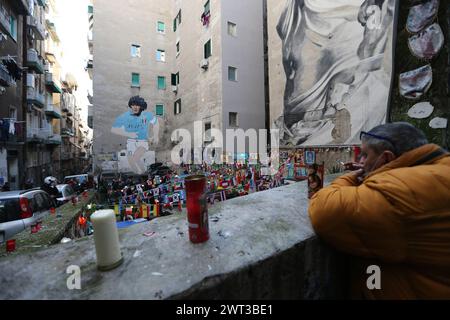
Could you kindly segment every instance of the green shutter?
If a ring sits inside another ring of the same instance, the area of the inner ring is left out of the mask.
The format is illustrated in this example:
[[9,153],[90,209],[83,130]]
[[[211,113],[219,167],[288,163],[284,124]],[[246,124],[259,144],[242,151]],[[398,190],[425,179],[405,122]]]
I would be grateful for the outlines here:
[[177,29],[177,18],[175,18],[173,22],[173,31],[175,32]]
[[136,73],[132,73],[132,86],[140,86],[140,74]]
[[158,77],[158,89],[162,90],[166,89],[166,84],[165,77],[159,76]]
[[158,25],[158,31],[161,32],[165,32],[165,26],[164,22],[160,22],[159,20]]
[[164,106],[159,104],[157,105],[156,106],[156,115],[159,116],[164,116]]
[[209,40],[204,46],[204,58],[206,59],[210,57],[211,55],[211,40]]

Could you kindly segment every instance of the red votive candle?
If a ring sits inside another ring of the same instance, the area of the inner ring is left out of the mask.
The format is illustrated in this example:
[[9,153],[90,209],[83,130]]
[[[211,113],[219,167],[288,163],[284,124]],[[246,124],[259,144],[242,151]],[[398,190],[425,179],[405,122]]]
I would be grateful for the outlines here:
[[195,176],[190,176],[185,179],[186,193],[186,199],[187,215],[189,227],[189,238],[192,243],[201,243],[209,240],[209,231],[208,214],[206,196],[206,177],[203,175],[193,175]]
[[12,252],[16,250],[16,241],[14,240],[8,240],[6,243],[6,251],[8,252]]

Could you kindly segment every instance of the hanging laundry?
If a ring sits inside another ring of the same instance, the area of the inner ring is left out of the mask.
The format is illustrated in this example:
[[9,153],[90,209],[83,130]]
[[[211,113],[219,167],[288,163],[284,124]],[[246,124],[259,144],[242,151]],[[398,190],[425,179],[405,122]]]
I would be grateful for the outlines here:
[[444,35],[438,23],[434,23],[423,31],[413,36],[408,39],[408,45],[410,50],[413,55],[421,59],[430,60],[434,58],[439,52],[442,48],[444,43]]
[[11,135],[15,135],[15,121],[13,120],[9,120],[9,134]]
[[421,31],[427,26],[433,22],[437,15],[438,10],[439,6],[439,0],[430,0],[428,2],[411,7],[407,20],[406,28],[408,32],[412,33],[416,33]]

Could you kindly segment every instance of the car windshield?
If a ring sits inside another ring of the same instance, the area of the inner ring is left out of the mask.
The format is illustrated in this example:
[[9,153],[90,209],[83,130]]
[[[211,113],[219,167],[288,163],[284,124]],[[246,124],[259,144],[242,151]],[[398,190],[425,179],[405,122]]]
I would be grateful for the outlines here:
[[11,199],[0,199],[0,223],[3,223],[20,219],[20,211],[19,200],[18,198],[15,198]]

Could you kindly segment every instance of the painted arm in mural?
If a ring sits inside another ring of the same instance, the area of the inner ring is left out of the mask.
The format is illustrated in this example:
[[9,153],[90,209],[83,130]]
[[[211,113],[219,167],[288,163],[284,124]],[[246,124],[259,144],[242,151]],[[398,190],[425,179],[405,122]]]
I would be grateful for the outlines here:
[[392,23],[395,6],[395,0],[365,0],[361,6],[358,16],[358,21],[365,27],[364,34],[364,39],[358,49],[358,55],[360,59],[365,59],[372,56],[383,53],[385,49],[386,41],[381,41],[388,36],[388,26]]
[[124,130],[126,129],[122,126],[123,127],[112,127],[111,132],[118,135],[130,138],[131,139],[137,139],[137,133],[135,132],[128,132]]
[[159,133],[160,125],[158,119],[155,117],[153,117],[148,128],[149,143],[150,145],[155,146],[159,143]]

